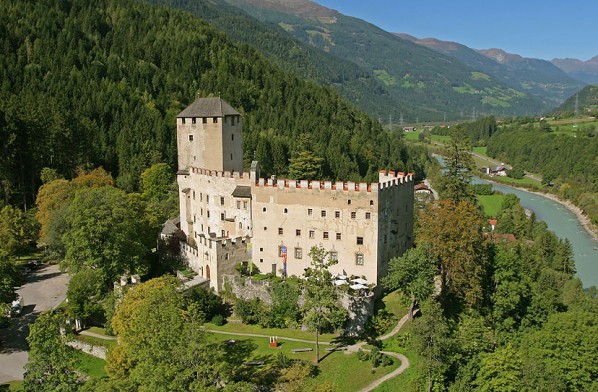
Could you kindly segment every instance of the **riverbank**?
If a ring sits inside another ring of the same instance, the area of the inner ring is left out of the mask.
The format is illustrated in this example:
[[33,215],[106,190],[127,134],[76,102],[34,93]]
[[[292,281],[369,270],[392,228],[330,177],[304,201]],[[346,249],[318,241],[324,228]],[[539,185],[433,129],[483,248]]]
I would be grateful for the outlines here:
[[545,197],[562,205],[575,215],[582,226],[593,239],[598,242],[598,229],[583,212],[580,208],[568,200],[564,200],[555,195],[550,193],[540,192],[536,190],[531,190],[523,187],[519,187],[507,184],[484,177],[484,180],[488,181],[507,187]]

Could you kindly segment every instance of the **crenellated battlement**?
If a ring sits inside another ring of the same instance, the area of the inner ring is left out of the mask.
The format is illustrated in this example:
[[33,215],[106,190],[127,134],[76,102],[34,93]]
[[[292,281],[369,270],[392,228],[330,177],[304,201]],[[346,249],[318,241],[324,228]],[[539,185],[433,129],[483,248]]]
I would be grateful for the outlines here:
[[240,179],[250,179],[251,177],[250,172],[241,172],[221,171],[202,168],[190,166],[188,170],[189,170],[189,174],[196,174],[213,177],[227,178]]
[[[391,171],[387,174],[384,170],[380,172],[381,181],[378,183],[369,183],[362,182],[358,183],[350,181],[346,182],[341,181],[315,180],[310,181],[306,180],[279,179],[267,178],[259,178],[256,184],[256,187],[286,189],[298,189],[328,191],[341,191],[363,193],[375,193],[381,190],[388,189],[392,187],[400,186],[407,183],[413,182],[413,173],[406,174],[402,172],[396,172]],[[384,172],[384,177],[381,176]]]

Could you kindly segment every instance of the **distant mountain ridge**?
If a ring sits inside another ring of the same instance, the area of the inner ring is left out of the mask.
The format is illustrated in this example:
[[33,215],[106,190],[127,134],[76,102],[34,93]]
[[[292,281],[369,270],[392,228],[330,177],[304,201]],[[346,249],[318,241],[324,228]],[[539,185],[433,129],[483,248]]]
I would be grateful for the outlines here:
[[[383,83],[380,92],[390,103],[368,109],[363,107],[360,101],[351,98],[350,94],[343,94],[354,103],[374,116],[398,120],[402,117],[407,121],[441,120],[445,118],[456,120],[468,118],[472,110],[478,114],[518,115],[528,113],[539,113],[555,106],[554,102],[516,89],[492,76],[472,68],[453,58],[400,38],[360,19],[349,17],[307,0],[226,0],[261,21],[276,24],[294,38],[312,47],[317,48],[335,57],[355,64]],[[343,91],[342,83],[337,89]]]
[[452,57],[473,68],[496,77],[500,81],[520,90],[543,97],[549,101],[553,107],[557,106],[577,91],[587,84],[573,78],[565,72],[550,62],[539,59],[525,58],[517,54],[512,54],[497,48],[482,50],[473,49],[459,43],[439,40],[435,38],[426,38],[420,39],[404,33],[394,33],[398,36]]
[[551,60],[553,64],[561,69],[575,79],[592,84],[598,84],[598,55],[590,59],[591,60],[584,61],[576,59],[567,58],[563,59],[556,58]]

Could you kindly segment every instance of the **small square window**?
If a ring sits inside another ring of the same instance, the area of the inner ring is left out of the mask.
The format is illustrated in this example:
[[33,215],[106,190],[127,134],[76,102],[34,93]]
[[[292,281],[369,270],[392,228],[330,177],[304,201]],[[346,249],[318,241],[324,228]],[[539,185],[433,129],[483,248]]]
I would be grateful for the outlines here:
[[308,207],[307,213],[308,215],[312,215],[313,213],[313,209],[309,208]]
[[323,232],[323,239],[328,239],[329,237],[329,233],[327,232]]
[[237,209],[240,209],[241,207],[241,201],[237,200],[236,203]]
[[329,254],[329,261],[338,261],[338,252],[336,251],[330,251]]
[[370,212],[366,212],[365,217],[367,219],[371,219],[371,214]]
[[283,228],[278,228],[278,233],[279,235],[283,235]]
[[266,231],[267,231],[267,227],[264,227],[263,230]]
[[196,120],[198,120],[196,118],[192,118],[192,124],[196,124]]
[[340,211],[335,211],[335,218],[340,218]]
[[321,217],[326,217],[326,210],[321,210]]
[[217,117],[213,117],[213,123],[218,123],[218,118]]
[[225,201],[225,198],[224,197],[220,197],[220,204],[223,205],[224,205]]
[[243,204],[243,209],[245,209],[246,211],[247,207],[247,202],[244,201]]
[[260,247],[260,252],[263,252],[263,247]]
[[355,219],[356,217],[356,213],[357,212],[353,211],[351,213],[351,219]]
[[263,207],[262,211],[265,212],[267,211],[266,207]]
[[182,124],[185,124],[186,123],[186,119],[184,118],[182,118]]
[[314,239],[315,237],[315,232],[314,230],[310,230],[309,233],[309,237],[310,239]]
[[294,249],[295,253],[295,259],[302,259],[302,248],[300,248],[298,247]]
[[356,244],[359,245],[363,245],[363,237],[357,237]]
[[296,236],[301,236],[301,230],[300,229],[296,229]]
[[207,123],[207,118],[202,118],[202,123],[205,124]]
[[351,201],[349,198],[348,203],[348,205],[351,205]]
[[364,257],[363,253],[356,253],[355,257],[356,265],[364,265]]
[[341,240],[341,233],[336,233],[336,240]]
[[374,201],[372,200],[370,200],[370,206],[373,206],[374,205]]
[[192,134],[188,135],[188,139],[191,143],[194,139],[194,135],[190,135]]
[[285,214],[288,213],[288,209],[286,208],[285,207],[283,211]]
[[225,219],[225,215],[226,214],[222,213],[220,215],[222,221],[226,220]]

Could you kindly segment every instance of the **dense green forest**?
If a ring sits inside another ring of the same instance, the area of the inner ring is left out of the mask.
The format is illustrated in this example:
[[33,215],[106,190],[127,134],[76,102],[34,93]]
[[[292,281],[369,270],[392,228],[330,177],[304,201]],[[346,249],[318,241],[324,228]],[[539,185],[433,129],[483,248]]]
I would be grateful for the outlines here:
[[[58,2],[4,2],[0,6],[6,22],[0,27],[1,60],[0,113],[0,138],[5,141],[0,148],[0,167],[1,199],[5,202],[18,202],[30,207],[40,184],[39,174],[42,167],[50,167],[67,177],[73,177],[77,168],[102,166],[114,175],[119,186],[129,191],[137,189],[139,174],[151,164],[164,161],[174,166],[176,153],[174,116],[198,96],[219,95],[244,114],[245,160],[261,158],[275,149],[279,157],[278,174],[286,174],[288,162],[300,147],[323,159],[319,174],[325,178],[374,179],[378,169],[387,167],[400,168],[421,173],[419,166],[411,160],[399,136],[385,133],[377,123],[345,102],[337,93],[297,78],[275,66],[253,48],[231,42],[226,36],[192,15],[171,9],[154,7],[137,1],[102,1],[95,4],[75,0]],[[308,134],[309,143],[299,142],[299,135]]]
[[577,101],[577,107],[579,115],[598,116],[598,85],[589,85],[580,90],[578,93],[568,98],[565,102],[552,112],[554,114],[563,117],[572,117],[575,115],[576,99]]
[[504,126],[488,140],[488,155],[533,173],[541,174],[543,181],[556,193],[562,197],[570,200],[582,209],[590,218],[594,224],[598,224],[598,185],[597,181],[598,165],[598,137],[594,136],[595,132],[595,125],[589,125],[594,128],[594,133],[579,131],[575,137],[539,129],[531,125],[523,126],[514,124],[509,126]]

